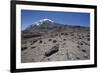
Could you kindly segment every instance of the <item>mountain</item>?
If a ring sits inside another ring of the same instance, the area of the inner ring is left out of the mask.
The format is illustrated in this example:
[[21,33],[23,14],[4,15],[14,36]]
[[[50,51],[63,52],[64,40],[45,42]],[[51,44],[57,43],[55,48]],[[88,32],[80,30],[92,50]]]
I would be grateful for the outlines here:
[[31,25],[24,30],[35,29],[39,29],[37,28],[42,29],[49,29],[61,27],[64,27],[64,25],[53,21],[54,20],[47,19],[44,19],[40,20],[36,22],[32,23],[32,25]]
[[49,19],[41,19],[43,20],[39,20],[38,22],[33,23],[33,25],[42,26],[40,25],[47,24],[51,24],[55,22]]
[[49,19],[42,19],[36,22],[33,22],[32,25],[28,26],[24,31],[32,31],[33,29],[33,31],[37,29],[39,30],[40,29],[44,29],[42,30],[47,29],[60,29],[60,31],[62,27],[63,29],[66,28],[86,28],[84,26],[80,26],[76,25],[77,26],[74,25],[62,24]]
[[44,19],[40,20],[36,22],[32,23],[33,24],[29,26],[24,30],[22,32],[22,37],[25,37],[23,38],[27,37],[31,38],[29,37],[34,37],[37,36],[35,37],[42,35],[40,36],[44,35],[47,35],[55,33],[59,33],[67,29],[68,30],[73,29],[74,30],[78,29],[79,31],[81,29],[88,30],[90,29],[85,27],[79,26],[66,25],[59,23],[58,23],[52,20],[48,19]]

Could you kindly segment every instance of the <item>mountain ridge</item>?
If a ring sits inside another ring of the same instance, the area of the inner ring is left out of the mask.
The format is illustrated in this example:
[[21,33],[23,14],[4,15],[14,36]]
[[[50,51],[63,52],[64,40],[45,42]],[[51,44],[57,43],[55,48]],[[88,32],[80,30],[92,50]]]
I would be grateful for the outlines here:
[[[46,19],[42,19],[32,23],[32,25],[28,26],[25,30],[34,29],[51,29],[65,27],[81,27],[79,28],[83,27],[82,28],[84,27],[85,29],[85,26],[76,25],[62,24],[54,21],[50,19],[44,18]],[[24,31],[24,30],[23,30],[23,31]]]

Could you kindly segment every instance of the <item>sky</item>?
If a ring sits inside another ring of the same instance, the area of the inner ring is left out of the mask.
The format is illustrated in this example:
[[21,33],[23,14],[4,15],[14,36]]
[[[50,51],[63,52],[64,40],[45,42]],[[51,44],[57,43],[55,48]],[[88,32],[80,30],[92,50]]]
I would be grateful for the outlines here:
[[23,30],[30,25],[32,25],[32,23],[36,22],[42,19],[46,19],[44,18],[52,20],[55,22],[67,25],[67,24],[70,25],[77,25],[81,26],[90,27],[90,14],[88,13],[84,13],[80,12],[82,13],[78,12],[63,12],[49,11],[43,11],[29,10],[21,10],[21,22],[22,30]]

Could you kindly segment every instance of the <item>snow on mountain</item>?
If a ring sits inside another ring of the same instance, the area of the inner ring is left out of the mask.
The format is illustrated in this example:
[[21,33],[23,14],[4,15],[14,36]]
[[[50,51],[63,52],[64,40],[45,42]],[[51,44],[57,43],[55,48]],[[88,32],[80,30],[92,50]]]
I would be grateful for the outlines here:
[[51,22],[55,22],[49,19],[43,19],[39,21],[42,22],[47,22],[45,21]]
[[36,29],[52,29],[56,27],[56,28],[59,27],[65,26],[59,23],[57,23],[49,19],[42,19],[36,22],[33,22],[32,25],[31,25],[27,28],[26,29],[26,30],[33,29],[31,30]]
[[33,23],[33,26],[36,25],[38,26],[45,23],[51,23],[55,22],[49,19],[43,19],[41,20],[40,20],[36,22]]

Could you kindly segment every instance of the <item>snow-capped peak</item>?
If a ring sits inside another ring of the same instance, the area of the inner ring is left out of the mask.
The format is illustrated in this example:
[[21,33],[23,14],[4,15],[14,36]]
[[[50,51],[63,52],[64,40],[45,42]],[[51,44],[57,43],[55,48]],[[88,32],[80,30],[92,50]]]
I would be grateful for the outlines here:
[[49,19],[43,19],[39,21],[42,22],[46,22],[44,21],[55,22]]
[[51,23],[55,22],[49,19],[43,19],[41,20],[40,20],[36,22],[33,23],[33,24],[38,26],[44,23],[44,22]]

